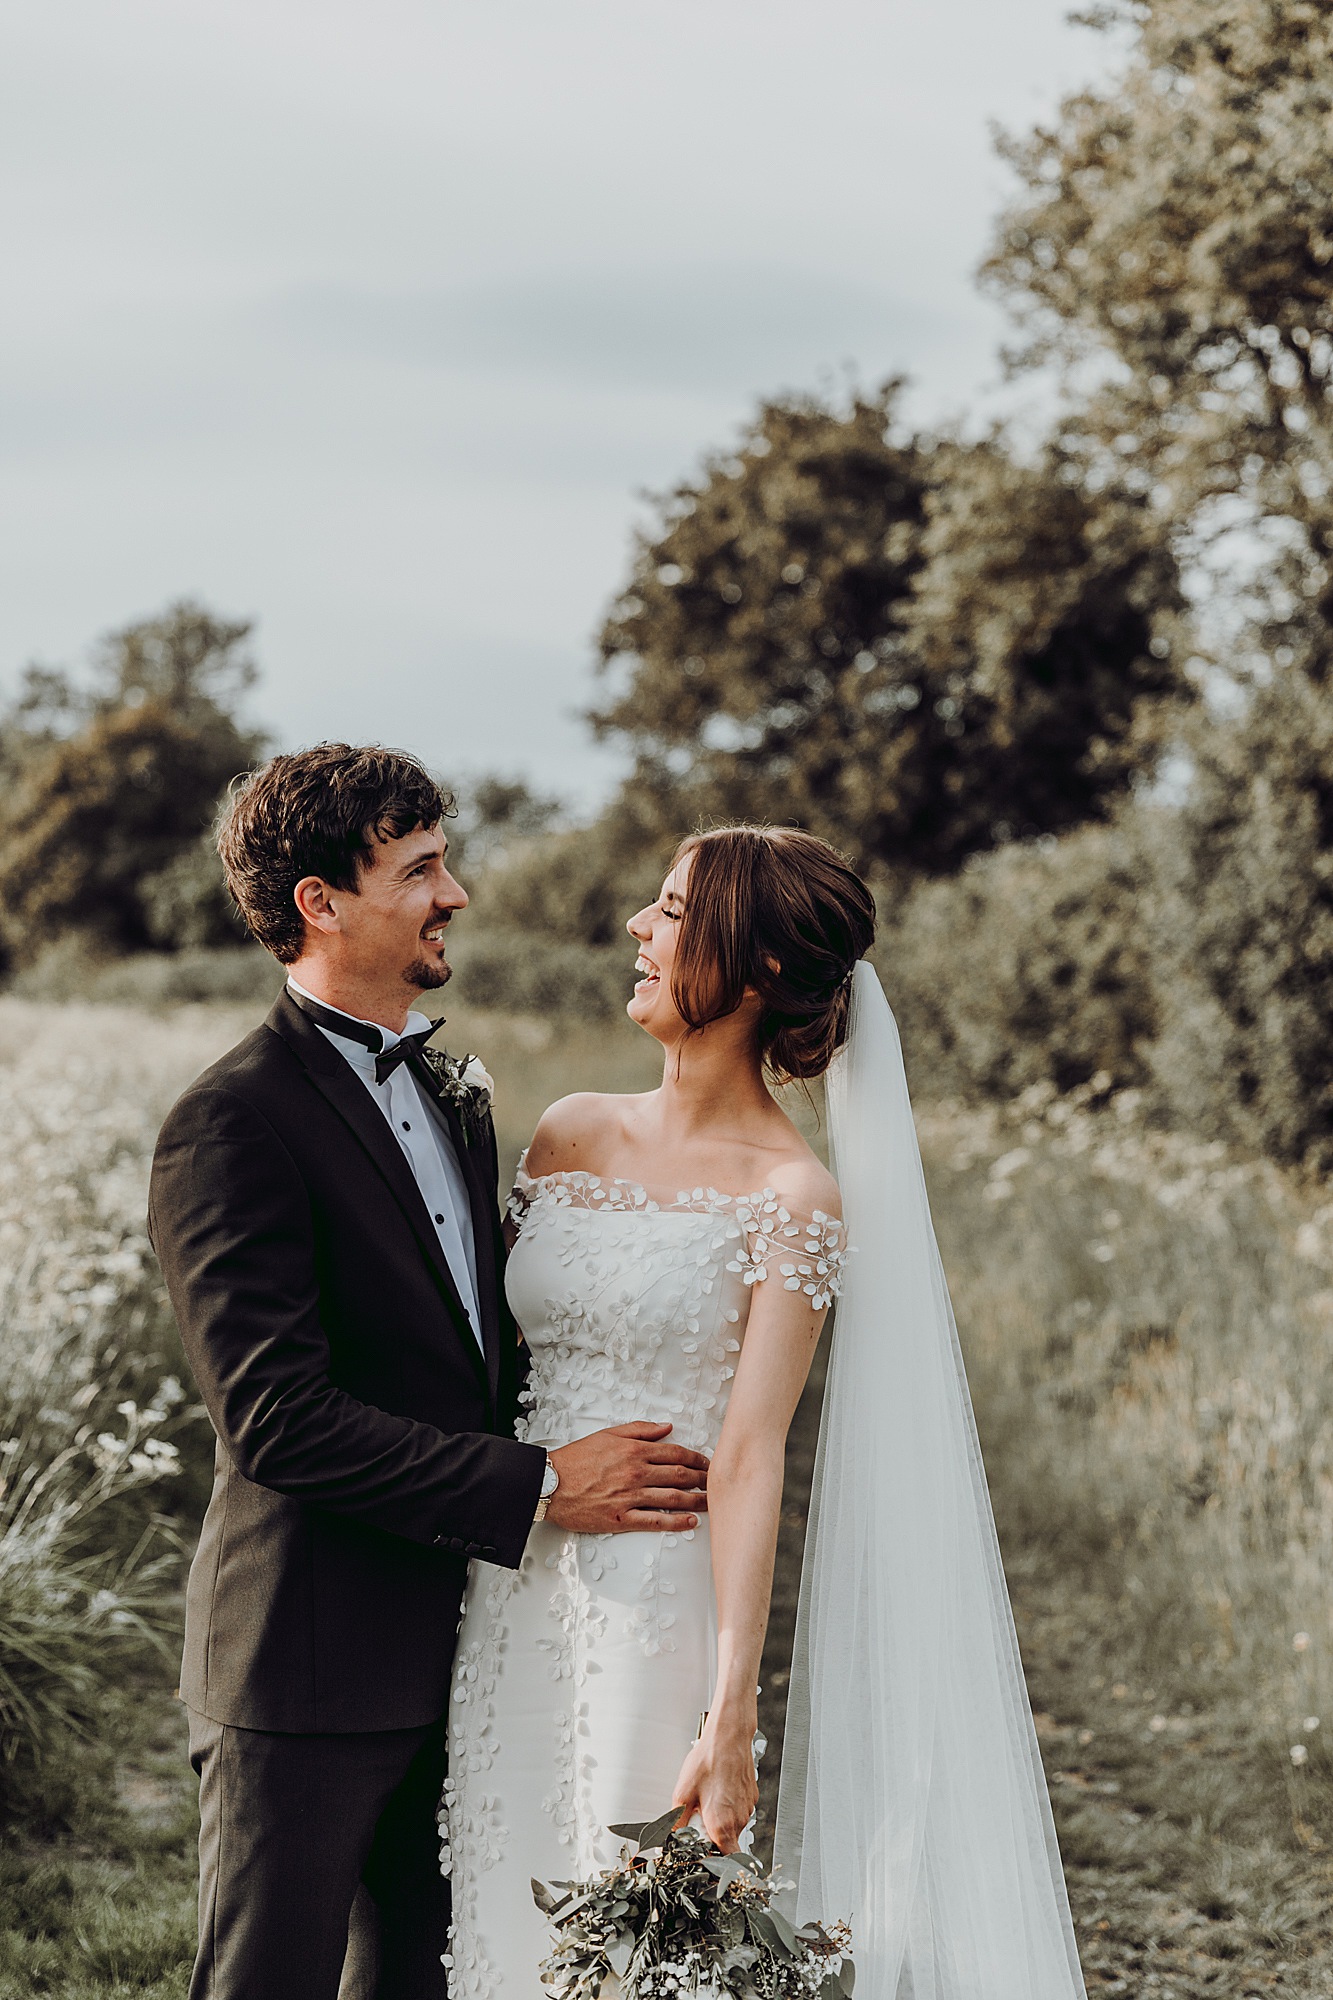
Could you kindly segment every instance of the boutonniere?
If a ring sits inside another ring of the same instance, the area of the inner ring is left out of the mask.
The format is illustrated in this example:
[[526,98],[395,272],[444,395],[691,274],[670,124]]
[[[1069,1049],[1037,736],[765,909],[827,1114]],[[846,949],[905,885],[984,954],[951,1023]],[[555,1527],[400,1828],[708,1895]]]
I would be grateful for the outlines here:
[[495,1083],[478,1057],[471,1055],[454,1056],[443,1050],[425,1048],[422,1053],[435,1081],[440,1096],[453,1110],[461,1125],[465,1141],[469,1146],[484,1129],[489,1119]]

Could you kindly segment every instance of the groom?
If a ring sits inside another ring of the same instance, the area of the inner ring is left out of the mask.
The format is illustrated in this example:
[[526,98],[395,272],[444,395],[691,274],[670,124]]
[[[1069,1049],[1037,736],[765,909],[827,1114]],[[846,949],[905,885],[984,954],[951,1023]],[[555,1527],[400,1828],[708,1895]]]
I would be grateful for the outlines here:
[[218,1436],[215,1481],[189,1583],[182,1685],[201,1800],[200,1941],[190,2000],[445,2000],[448,1911],[434,1818],[445,1772],[446,1700],[468,1558],[517,1568],[535,1517],[589,1533],[688,1526],[704,1503],[705,1459],[665,1441],[669,1426],[630,1424],[547,1453],[512,1436],[526,1353],[504,1300],[495,1141],[485,1091],[423,1056],[431,1028],[408,1004],[447,980],[446,929],[468,898],[448,872],[442,822],[451,805],[418,761],[401,753],[328,744],[272,760],[237,789],[218,838],[229,886],[252,933],[289,969],[288,985],[264,1023],[190,1086],[166,1118],[154,1160],[149,1225],[189,1357]]

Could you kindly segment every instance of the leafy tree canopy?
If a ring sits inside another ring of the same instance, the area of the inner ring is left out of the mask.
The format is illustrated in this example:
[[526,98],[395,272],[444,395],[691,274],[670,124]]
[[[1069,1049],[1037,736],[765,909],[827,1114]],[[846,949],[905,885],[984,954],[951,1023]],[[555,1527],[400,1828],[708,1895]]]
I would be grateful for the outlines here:
[[1070,426],[1117,462],[1126,485],[1149,492],[1166,522],[1199,530],[1236,518],[1204,503],[1226,499],[1249,520],[1278,524],[1277,621],[1307,627],[1302,645],[1322,673],[1333,604],[1333,11],[1310,0],[1139,0],[1095,10],[1094,19],[1132,31],[1127,61],[1109,87],[1068,98],[1055,124],[1005,148],[1024,189],[1001,223],[985,276],[1013,307],[1029,339],[1019,361],[1062,361],[1085,392],[1090,365],[1101,386],[1075,397]]
[[834,840],[861,865],[948,872],[973,851],[1099,816],[1142,762],[1144,700],[1178,696],[1184,689],[1164,627],[1179,603],[1174,565],[1154,537],[1144,501],[1123,485],[1089,483],[1076,456],[1051,452],[1035,466],[1016,463],[997,436],[976,445],[900,435],[894,425],[897,383],[841,412],[807,398],[765,404],[734,454],[710,461],[700,482],[678,487],[636,549],[630,581],[600,636],[603,665],[620,683],[593,723],[629,739],[638,760],[630,789],[641,821],[658,809],[678,833],[700,816],[794,820]]
[[10,779],[0,816],[0,908],[11,949],[29,959],[63,932],[77,930],[113,950],[240,941],[222,894],[216,861],[200,845],[228,781],[259,755],[262,739],[242,724],[235,710],[256,672],[245,648],[249,625],[220,619],[189,601],[107,637],[95,656],[91,675],[82,679],[55,669],[30,669],[6,721],[4,740]]

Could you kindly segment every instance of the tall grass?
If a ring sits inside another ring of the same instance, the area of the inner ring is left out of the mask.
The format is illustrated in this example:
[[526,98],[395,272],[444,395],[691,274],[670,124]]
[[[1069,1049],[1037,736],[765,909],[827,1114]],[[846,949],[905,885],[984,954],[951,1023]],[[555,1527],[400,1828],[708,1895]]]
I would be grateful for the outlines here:
[[1132,1091],[1096,1108],[1091,1089],[1063,1099],[1042,1085],[1006,1111],[923,1118],[955,1294],[1008,1532],[1019,1549],[1060,1564],[1087,1589],[1119,1597],[1126,1606],[1124,1642],[1164,1699],[1237,1691],[1288,1752],[1300,1734],[1299,1773],[1325,1768],[1319,1732],[1304,1729],[1304,1717],[1324,1709],[1333,1722],[1333,1205],[1267,1166],[1143,1127]]
[[937,1218],[968,1360],[996,1509],[1088,1964],[1148,1992],[1333,1991],[1333,1872],[1333,1257],[1333,1203],[1270,1167],[1145,1126],[1136,1094],[1102,1097],[1094,1084],[1063,1099],[1038,1086],[1004,1110],[935,1112],[920,1119]]
[[[1333,1200],[1268,1166],[1152,1129],[1140,1098],[1096,1080],[1068,1096],[1035,1086],[1006,1108],[922,1110],[919,1121],[938,1226],[954,1293],[1087,1964],[1108,1990],[1184,1995],[1333,1991],[1329,1885],[1333,1872],[1333,1289]],[[112,1007],[50,1007],[0,1000],[0,1270],[0,1747],[106,1735],[107,1702],[175,1613],[179,1560],[165,1535],[192,1527],[201,1510],[208,1437],[190,1395],[141,1225],[148,1160],[161,1111],[186,1080],[257,1018],[261,1009],[183,1008],[153,1015]],[[43,1990],[88,1994],[113,1991],[112,1961],[156,1966],[150,1854],[171,1852],[160,1921],[172,1966],[188,1948],[188,1774],[180,1766],[178,1815],[72,1881],[67,1918],[54,1891],[0,1930],[0,1966],[51,1967]],[[649,1088],[658,1074],[654,1047],[624,1025],[488,1015],[468,1006],[464,976],[443,996],[448,1046],[481,1052],[495,1076],[503,1168],[508,1173],[544,1104],[572,1088]],[[818,1384],[796,1425],[766,1685],[766,1734],[780,1737],[785,1636],[800,1549],[800,1475],[809,1468]],[[50,1826],[71,1815],[59,1753],[10,1764],[11,1825]],[[113,1878],[132,1886],[134,1946],[116,1927]],[[175,1637],[150,1679],[169,1708]],[[68,1939],[107,1934],[106,1972]]]
[[177,1487],[198,1488],[181,1467],[200,1458],[204,1427],[182,1384],[183,1366],[143,1229],[146,1168],[156,1123],[174,1091],[229,1037],[219,1018],[184,1015],[150,1026],[142,1016],[101,1009],[50,1009],[11,1000],[0,1004],[0,1451],[0,1824],[40,1829],[67,1823],[94,1800],[106,1773],[95,1747],[105,1701],[148,1647],[174,1647],[181,1545],[169,1519]]

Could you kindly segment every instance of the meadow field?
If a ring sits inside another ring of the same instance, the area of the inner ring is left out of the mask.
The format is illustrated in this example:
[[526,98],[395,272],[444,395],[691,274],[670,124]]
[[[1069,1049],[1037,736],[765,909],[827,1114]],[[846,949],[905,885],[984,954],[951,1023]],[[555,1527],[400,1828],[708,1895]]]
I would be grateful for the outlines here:
[[[1273,1169],[1151,1128],[1133,1092],[1031,1090],[1009,1107],[978,1112],[930,1104],[929,1077],[915,1076],[922,1142],[966,1352],[1091,1992],[1213,1999],[1333,1992],[1333,1369],[1333,1201]],[[4,1272],[0,1439],[0,2000],[184,1996],[191,1953],[194,1821],[182,1715],[174,1694],[182,1566],[207,1488],[211,1449],[142,1232],[146,1170],[158,1118],[181,1085],[258,1017],[258,1004],[161,1006],[56,1005],[0,998],[0,1269]],[[450,1001],[448,1046],[479,1051],[498,1079],[497,1115],[507,1167],[549,1098],[573,1087],[638,1088],[654,1080],[653,1050],[630,1030],[471,1013]],[[775,1615],[764,1673],[768,1823],[821,1364],[793,1431]]]

